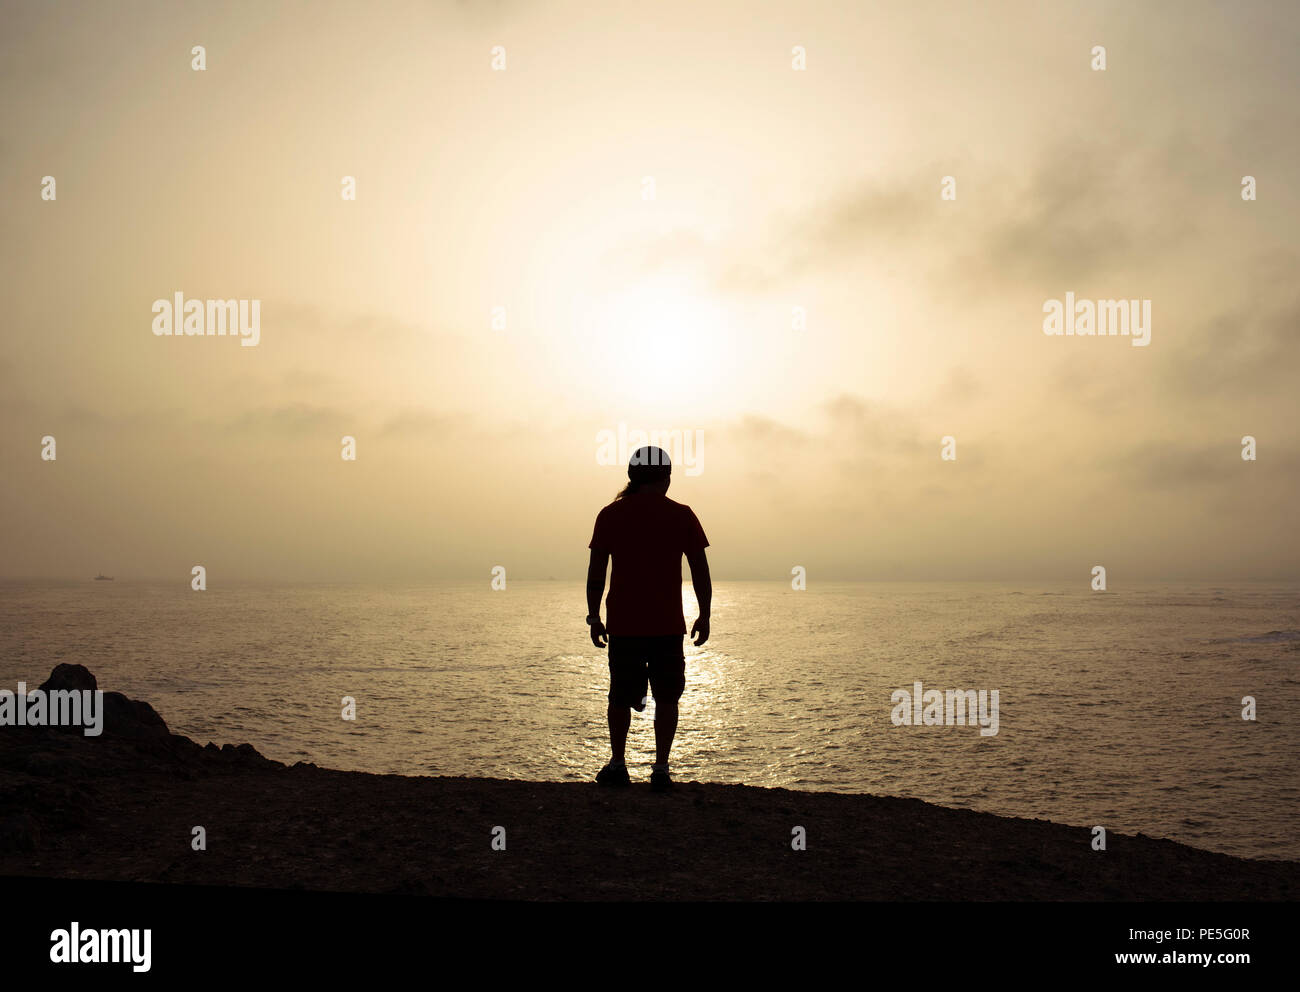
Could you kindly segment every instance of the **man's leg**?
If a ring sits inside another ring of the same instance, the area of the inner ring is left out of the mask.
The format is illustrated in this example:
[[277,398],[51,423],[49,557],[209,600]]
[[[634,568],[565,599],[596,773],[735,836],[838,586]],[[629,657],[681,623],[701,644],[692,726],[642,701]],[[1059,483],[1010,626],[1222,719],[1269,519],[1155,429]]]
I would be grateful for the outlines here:
[[655,650],[656,656],[651,668],[651,682],[655,700],[655,715],[656,765],[666,770],[678,724],[679,708],[678,701],[685,688],[685,664],[681,636],[659,638]]
[[[611,701],[608,705],[608,720],[612,757],[615,762],[623,763],[624,759],[626,741],[630,725],[630,707],[618,705]],[[676,720],[674,715],[674,728]]]
[[[661,702],[656,699],[654,724],[656,747],[656,764],[667,765],[678,722],[678,704],[677,700]],[[626,725],[623,733],[626,735]]]

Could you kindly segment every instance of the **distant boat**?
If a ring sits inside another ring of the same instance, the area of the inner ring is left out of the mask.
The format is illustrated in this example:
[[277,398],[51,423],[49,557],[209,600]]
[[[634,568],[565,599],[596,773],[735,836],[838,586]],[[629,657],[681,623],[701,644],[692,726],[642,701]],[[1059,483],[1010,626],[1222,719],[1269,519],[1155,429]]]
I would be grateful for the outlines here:
[[105,575],[101,573],[95,577],[95,581],[112,581],[115,579],[113,577]]

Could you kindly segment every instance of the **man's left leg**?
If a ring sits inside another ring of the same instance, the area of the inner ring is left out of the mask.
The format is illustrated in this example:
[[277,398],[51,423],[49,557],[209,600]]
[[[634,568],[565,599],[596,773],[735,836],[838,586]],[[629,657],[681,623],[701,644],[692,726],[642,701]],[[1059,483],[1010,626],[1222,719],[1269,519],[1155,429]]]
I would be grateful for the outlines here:
[[685,669],[683,637],[663,637],[650,666],[650,680],[655,702],[656,761],[652,770],[651,787],[657,790],[669,788],[672,784],[669,772],[669,758],[678,723],[679,701],[685,686]]
[[667,767],[669,763],[669,757],[678,723],[679,702],[675,699],[671,701],[655,702],[654,728],[656,745],[656,764]]

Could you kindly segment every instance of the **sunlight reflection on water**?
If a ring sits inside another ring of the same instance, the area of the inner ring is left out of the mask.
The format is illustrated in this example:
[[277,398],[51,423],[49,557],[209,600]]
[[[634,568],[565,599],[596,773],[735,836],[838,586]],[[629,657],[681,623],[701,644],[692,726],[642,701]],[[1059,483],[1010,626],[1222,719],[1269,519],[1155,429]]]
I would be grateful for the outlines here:
[[[782,583],[718,583],[711,642],[687,649],[687,681],[673,763],[676,778],[913,796],[949,805],[1160,835],[1239,855],[1300,857],[1290,818],[1300,795],[1295,759],[1300,708],[1300,597],[1293,587],[1221,589],[1149,587],[1121,594],[993,584],[826,584],[796,593]],[[478,584],[401,588],[247,586],[191,595],[187,589],[121,582],[76,584],[0,583],[0,680],[37,684],[58,661],[82,661],[109,687],[152,702],[173,729],[203,742],[250,742],[271,758],[367,771],[588,781],[606,757],[606,656],[587,640],[582,587],[576,583],[514,581],[503,594]],[[967,727],[894,727],[889,694],[918,680],[928,688],[1000,689],[1000,730],[994,738]],[[627,759],[635,777],[649,775],[654,729],[645,718],[633,722]],[[1240,698],[1247,692],[1268,703],[1254,724],[1240,720]],[[357,722],[338,718],[343,695],[357,698]],[[688,624],[695,602],[685,586]]]

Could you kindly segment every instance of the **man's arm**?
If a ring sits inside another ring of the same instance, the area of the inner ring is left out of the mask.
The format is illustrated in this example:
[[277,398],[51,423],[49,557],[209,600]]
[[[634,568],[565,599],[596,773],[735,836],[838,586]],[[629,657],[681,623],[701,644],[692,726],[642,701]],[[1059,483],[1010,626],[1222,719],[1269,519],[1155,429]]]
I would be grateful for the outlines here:
[[691,571],[692,584],[699,606],[699,617],[690,631],[695,638],[692,643],[697,646],[703,645],[708,639],[710,632],[711,602],[712,593],[711,580],[706,554],[704,548],[685,552]]
[[607,642],[606,628],[600,620],[601,603],[604,593],[609,552],[591,548],[586,587],[588,615],[596,619],[590,626],[590,635],[593,642],[599,649],[605,647]]

